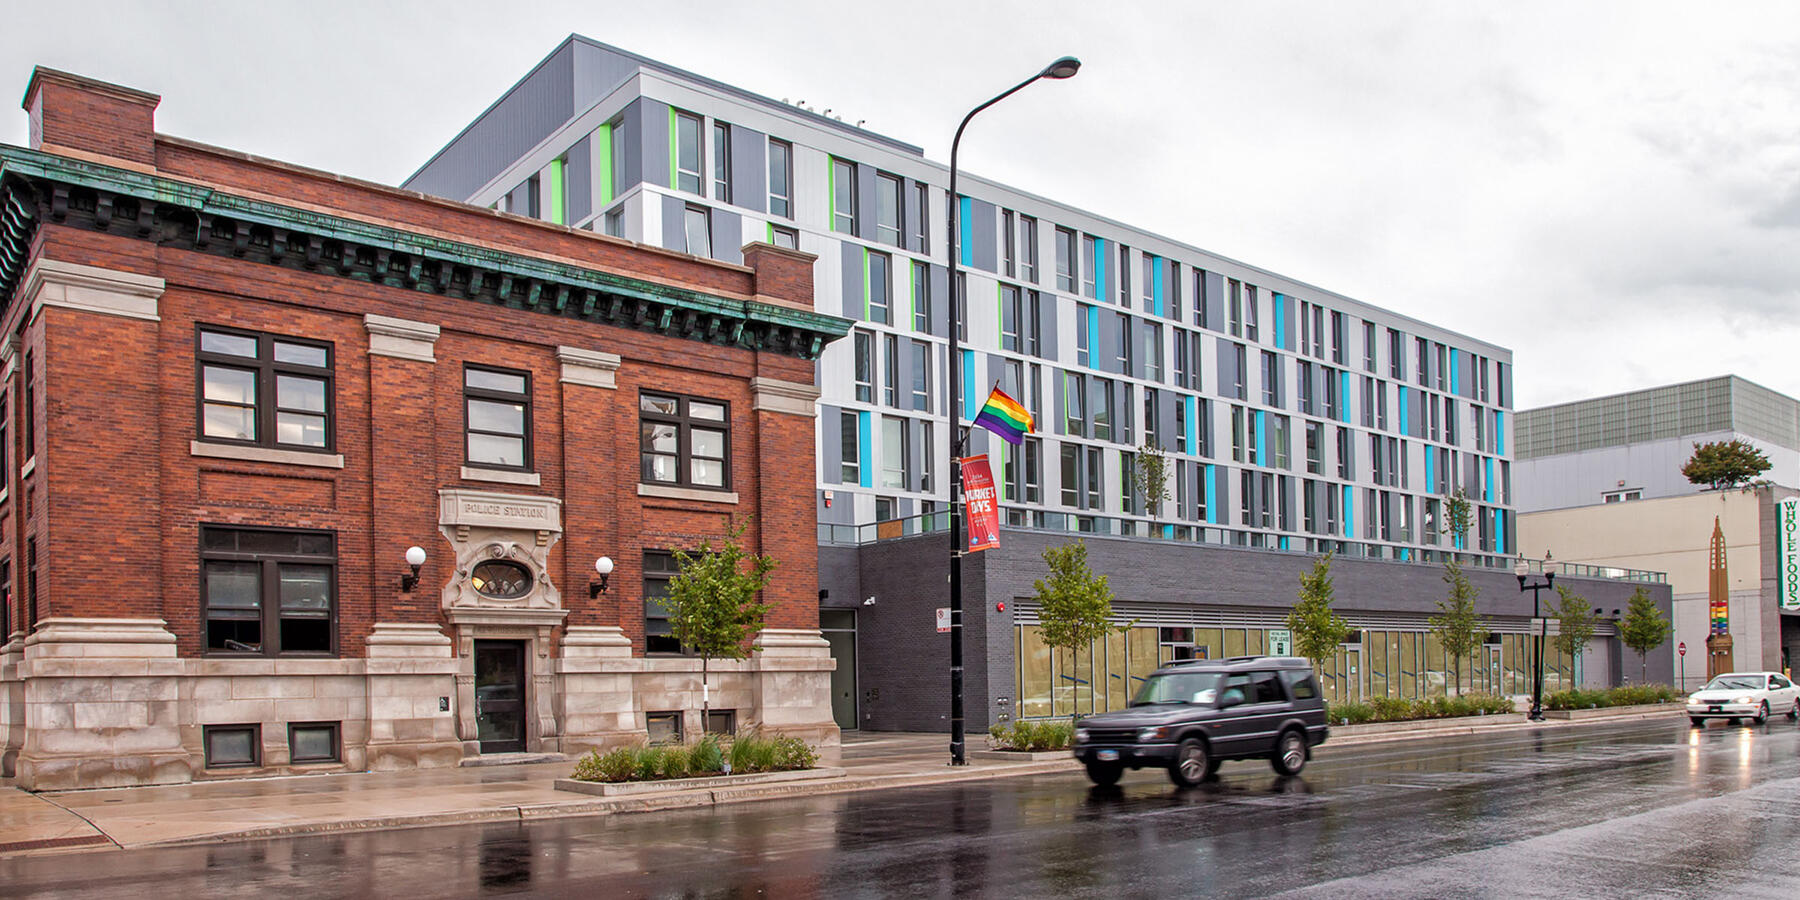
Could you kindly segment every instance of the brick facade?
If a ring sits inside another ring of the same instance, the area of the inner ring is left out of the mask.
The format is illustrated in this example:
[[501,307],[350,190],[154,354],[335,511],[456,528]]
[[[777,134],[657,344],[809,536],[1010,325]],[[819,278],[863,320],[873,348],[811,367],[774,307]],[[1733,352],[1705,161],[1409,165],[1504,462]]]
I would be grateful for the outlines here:
[[[743,266],[720,264],[152,134],[153,96],[40,69],[27,95],[34,150],[100,167],[121,184],[143,172],[239,205],[278,204],[293,229],[314,213],[401,233],[409,247],[452,243],[503,268],[531,262],[553,273],[603,273],[629,298],[684,292],[725,311],[710,321],[639,300],[637,326],[545,313],[582,294],[543,277],[519,308],[475,299],[482,275],[439,262],[440,283],[387,284],[326,261],[246,257],[243,242],[306,242],[236,224],[239,244],[199,217],[197,243],[170,240],[165,207],[148,229],[147,201],[95,191],[94,208],[58,221],[63,186],[38,178],[30,186],[44,201],[1,322],[11,419],[3,536],[13,562],[12,636],[0,658],[0,763],[32,788],[91,786],[237,774],[204,769],[203,726],[243,722],[262,726],[261,772],[284,770],[282,724],[336,711],[343,717],[341,768],[445,764],[480,751],[470,710],[472,639],[521,639],[531,655],[526,749],[556,751],[643,737],[643,710],[697,708],[697,660],[644,657],[643,550],[689,548],[747,517],[747,548],[776,557],[763,650],[744,663],[714,663],[716,694],[740,697],[739,724],[774,723],[824,744],[836,743],[824,686],[830,666],[817,631],[812,348],[793,333],[757,344],[717,336],[785,308],[803,310],[816,342],[841,336],[848,324],[812,313],[811,256],[752,245]],[[316,529],[336,535],[334,652],[327,659],[231,658],[208,652],[199,549],[203,524]],[[331,440],[325,453],[248,447],[205,440],[199,423],[197,329],[205,324],[329,344]],[[442,489],[547,498],[560,512],[560,529],[519,528],[525,555],[544,565],[527,614],[499,603],[451,615],[449,599],[462,580],[439,503]],[[700,397],[729,406],[729,491],[645,489],[639,471],[639,389]],[[529,377],[530,464],[502,473],[466,465],[464,365],[523,371]],[[135,723],[176,736],[130,764],[95,765]],[[576,685],[574,678],[627,678],[630,701],[614,711],[572,708],[569,697],[615,697],[617,690]],[[782,654],[781,677],[807,672],[797,696],[771,698],[762,667]],[[16,187],[54,160],[16,150],[3,170]],[[400,590],[406,548],[427,550],[417,590]],[[105,728],[81,728],[83,690],[103,698]],[[26,446],[25,358],[32,360],[35,444]],[[616,561],[607,592],[588,597],[596,557]],[[222,690],[229,703],[260,697],[261,706],[209,707],[199,694]],[[31,609],[26,539],[35,539],[39,586]],[[116,676],[142,676],[136,689],[155,700],[133,706]],[[566,662],[573,628],[590,663]],[[109,223],[110,210],[139,210],[132,222]],[[366,678],[366,706],[333,698],[354,694]],[[612,723],[602,732],[565,727],[575,721]],[[457,699],[439,715],[439,696]]]

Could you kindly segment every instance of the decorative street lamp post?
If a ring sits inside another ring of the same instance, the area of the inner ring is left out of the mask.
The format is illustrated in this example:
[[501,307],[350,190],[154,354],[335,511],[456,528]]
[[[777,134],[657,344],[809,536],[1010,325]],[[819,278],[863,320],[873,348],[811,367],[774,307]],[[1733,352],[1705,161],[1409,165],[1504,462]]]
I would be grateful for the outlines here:
[[1531,722],[1544,720],[1542,705],[1542,692],[1544,673],[1544,647],[1547,622],[1542,616],[1539,598],[1540,591],[1552,588],[1559,566],[1551,557],[1551,553],[1547,552],[1542,566],[1543,580],[1528,582],[1530,567],[1528,561],[1521,555],[1517,560],[1513,569],[1522,591],[1531,590],[1533,597],[1533,618],[1538,627],[1535,652],[1536,660],[1532,705],[1527,717]]
[[959,203],[957,191],[958,151],[963,131],[975,115],[1040,79],[1066,79],[1076,75],[1081,63],[1075,57],[1062,57],[1031,77],[971,110],[958,126],[952,144],[949,181],[947,231],[949,308],[948,343],[950,362],[949,418],[952,426],[949,444],[950,499],[950,598],[951,766],[965,765],[961,565],[964,548],[961,508],[962,479],[959,462],[965,437],[961,419],[961,390],[962,384],[959,329],[961,325],[958,268],[960,251],[957,218]]

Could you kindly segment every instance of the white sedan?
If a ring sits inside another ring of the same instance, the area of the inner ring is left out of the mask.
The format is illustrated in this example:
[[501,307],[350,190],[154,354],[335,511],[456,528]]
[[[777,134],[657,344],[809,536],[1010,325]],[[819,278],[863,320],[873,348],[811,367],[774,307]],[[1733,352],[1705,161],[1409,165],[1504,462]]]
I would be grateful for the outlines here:
[[1707,718],[1750,719],[1757,724],[1765,722],[1773,712],[1784,713],[1790,720],[1800,718],[1800,688],[1781,673],[1772,672],[1722,673],[1687,698],[1687,711],[1693,726],[1702,727]]

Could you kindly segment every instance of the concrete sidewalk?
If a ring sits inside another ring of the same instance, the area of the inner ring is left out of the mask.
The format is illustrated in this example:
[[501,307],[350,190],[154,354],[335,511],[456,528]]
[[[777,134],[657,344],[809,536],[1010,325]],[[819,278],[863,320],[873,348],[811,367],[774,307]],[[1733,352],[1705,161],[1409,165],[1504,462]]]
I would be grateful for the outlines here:
[[[949,768],[946,734],[869,733],[846,736],[839,765],[843,777],[801,782],[752,784],[706,790],[674,789],[625,797],[599,797],[554,789],[553,780],[568,777],[573,761],[513,765],[201,782],[179,785],[31,794],[9,786],[0,788],[0,855],[55,853],[114,846],[122,848],[248,840],[289,835],[666,810],[757,800],[1080,770],[1067,755],[998,759],[972,756],[967,767]],[[1518,715],[1336,728],[1321,753],[1336,746],[1537,728],[1559,728],[1679,713],[1673,710],[1531,725]],[[985,736],[972,736],[970,750],[985,748]]]

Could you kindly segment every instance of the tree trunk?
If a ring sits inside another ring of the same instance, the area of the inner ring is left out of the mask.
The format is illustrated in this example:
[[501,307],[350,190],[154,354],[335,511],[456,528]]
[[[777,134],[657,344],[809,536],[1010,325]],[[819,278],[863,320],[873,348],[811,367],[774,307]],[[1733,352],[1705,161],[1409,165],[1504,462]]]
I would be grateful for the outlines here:
[[702,659],[702,710],[701,735],[702,739],[708,733],[710,722],[710,701],[708,685],[708,671],[709,657],[703,654]]
[[1646,655],[1644,652],[1640,652],[1640,684],[1647,683],[1647,668]]

